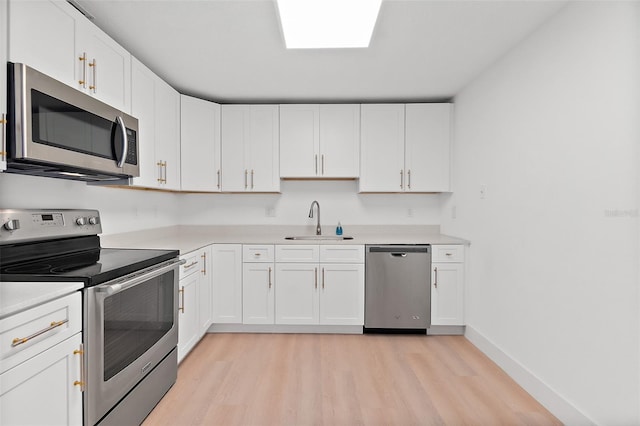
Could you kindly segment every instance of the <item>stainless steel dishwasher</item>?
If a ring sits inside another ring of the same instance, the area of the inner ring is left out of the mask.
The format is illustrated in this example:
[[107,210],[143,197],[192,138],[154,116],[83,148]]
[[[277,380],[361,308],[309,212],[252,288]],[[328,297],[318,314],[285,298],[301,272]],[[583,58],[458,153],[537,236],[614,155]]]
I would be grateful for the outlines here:
[[425,331],[430,326],[431,308],[431,247],[427,245],[383,245],[379,246],[367,245],[365,263],[365,331],[370,332],[390,330],[419,331]]

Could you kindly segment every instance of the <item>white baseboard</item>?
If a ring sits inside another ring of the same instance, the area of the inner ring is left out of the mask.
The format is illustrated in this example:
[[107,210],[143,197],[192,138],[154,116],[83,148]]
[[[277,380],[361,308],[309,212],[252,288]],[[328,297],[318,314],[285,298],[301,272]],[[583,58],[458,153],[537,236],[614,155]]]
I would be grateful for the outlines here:
[[345,325],[341,326],[329,325],[272,325],[230,324],[217,323],[210,326],[208,333],[288,333],[343,334],[363,334],[363,329],[362,325],[356,326],[351,326]]
[[597,424],[579,410],[525,367],[506,353],[495,344],[472,327],[467,324],[465,333],[465,337],[500,367],[515,381],[561,421],[568,426],[592,426]]

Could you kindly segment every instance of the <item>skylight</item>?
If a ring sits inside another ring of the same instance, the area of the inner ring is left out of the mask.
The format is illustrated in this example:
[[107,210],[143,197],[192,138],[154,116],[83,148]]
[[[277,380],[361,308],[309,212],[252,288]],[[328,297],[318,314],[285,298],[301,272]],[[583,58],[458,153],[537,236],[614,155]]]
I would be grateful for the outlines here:
[[292,49],[349,48],[365,48],[369,45],[382,0],[277,0],[280,19],[287,48]]

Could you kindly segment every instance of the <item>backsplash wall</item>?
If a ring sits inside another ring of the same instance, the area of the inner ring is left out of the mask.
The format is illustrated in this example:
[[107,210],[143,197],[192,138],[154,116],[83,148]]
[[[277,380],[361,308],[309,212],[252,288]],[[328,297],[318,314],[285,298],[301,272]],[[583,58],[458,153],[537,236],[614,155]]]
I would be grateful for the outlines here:
[[111,234],[179,224],[226,225],[258,224],[287,225],[303,225],[315,223],[315,219],[307,218],[312,200],[317,200],[321,207],[321,222],[326,232],[332,232],[339,220],[343,225],[358,224],[368,225],[385,224],[440,225],[441,194],[357,194],[357,181],[281,181],[281,194],[185,194],[93,186],[89,186],[82,182],[0,173],[0,208],[91,208],[99,210],[103,219],[103,234]]

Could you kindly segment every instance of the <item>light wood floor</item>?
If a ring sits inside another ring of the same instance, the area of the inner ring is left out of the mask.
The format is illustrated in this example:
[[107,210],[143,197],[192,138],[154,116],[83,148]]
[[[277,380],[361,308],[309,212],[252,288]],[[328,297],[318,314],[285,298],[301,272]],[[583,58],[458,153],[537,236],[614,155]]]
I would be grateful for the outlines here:
[[176,383],[145,421],[144,426],[167,425],[466,425],[556,425],[562,424],[462,336],[351,335],[267,334],[208,334],[180,365]]

